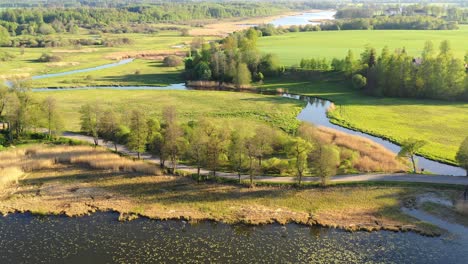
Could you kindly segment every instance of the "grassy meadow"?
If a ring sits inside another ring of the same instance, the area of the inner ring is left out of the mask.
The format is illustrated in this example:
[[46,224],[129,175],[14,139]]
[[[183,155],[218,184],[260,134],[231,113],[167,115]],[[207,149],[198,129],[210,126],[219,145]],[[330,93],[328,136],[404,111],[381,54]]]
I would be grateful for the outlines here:
[[43,99],[49,96],[57,99],[59,109],[65,119],[65,130],[80,131],[80,117],[79,108],[86,103],[99,102],[122,112],[137,108],[142,109],[150,115],[156,116],[161,114],[162,109],[166,106],[176,106],[181,121],[188,121],[203,117],[211,117],[229,124],[243,126],[250,129],[260,123],[269,123],[278,128],[288,128],[297,126],[298,122],[295,118],[304,105],[305,102],[273,96],[267,96],[250,93],[243,93],[212,91],[198,91],[136,90],[113,90],[99,89],[97,90],[57,91],[32,93],[36,98]]
[[468,25],[461,25],[459,30],[359,30],[307,32],[290,33],[286,34],[259,38],[258,45],[260,50],[266,53],[273,53],[279,56],[281,63],[288,65],[299,65],[301,58],[344,58],[349,49],[353,50],[356,57],[363,51],[365,46],[369,45],[380,51],[383,47],[387,46],[392,50],[405,47],[409,55],[419,56],[427,40],[432,40],[437,47],[442,40],[449,40],[456,55],[462,58],[468,49],[467,43],[468,35]]
[[423,147],[420,153],[428,157],[449,162],[454,162],[456,153],[461,143],[468,134],[468,103],[430,100],[405,99],[401,98],[381,98],[365,96],[350,88],[345,83],[334,81],[302,80],[287,78],[267,81],[261,88],[276,89],[280,88],[288,90],[289,92],[326,98],[335,102],[337,108],[328,114],[334,122],[344,126],[357,129],[372,134],[388,138],[396,142],[401,142],[411,137],[428,141],[427,145]]
[[[97,46],[86,46],[78,47],[70,46],[51,48],[25,48],[22,56],[20,48],[0,48],[0,51],[8,52],[16,57],[11,60],[0,63],[0,78],[7,78],[17,75],[26,77],[31,76],[52,73],[64,72],[79,69],[93,67],[114,62],[124,55],[130,53],[154,51],[169,52],[180,52],[185,50],[177,45],[183,45],[191,42],[192,37],[186,37],[180,36],[180,31],[160,31],[162,32],[151,34],[113,34],[91,35],[87,33],[51,35],[51,37],[59,39],[86,39],[99,38],[106,39],[129,38],[134,42],[130,45],[122,45],[113,47]],[[36,60],[44,53],[48,53],[60,56],[63,59],[59,62],[45,63]],[[127,68],[129,73],[133,70],[131,67]],[[120,72],[115,72],[116,76]],[[121,69],[125,69],[124,65]]]

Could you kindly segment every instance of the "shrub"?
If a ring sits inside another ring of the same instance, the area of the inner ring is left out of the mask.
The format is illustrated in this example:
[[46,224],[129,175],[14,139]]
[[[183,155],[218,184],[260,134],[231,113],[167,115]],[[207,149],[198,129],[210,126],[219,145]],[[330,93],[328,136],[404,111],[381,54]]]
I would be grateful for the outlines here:
[[355,74],[352,78],[352,82],[354,87],[357,89],[361,89],[367,85],[367,81],[366,77],[365,77],[360,74]]
[[163,61],[163,65],[167,67],[174,67],[181,66],[183,63],[183,59],[180,57],[174,55],[170,55],[166,57],[165,57]]
[[38,61],[41,62],[58,62],[62,60],[63,59],[59,56],[51,54],[43,53],[39,59],[38,57]]

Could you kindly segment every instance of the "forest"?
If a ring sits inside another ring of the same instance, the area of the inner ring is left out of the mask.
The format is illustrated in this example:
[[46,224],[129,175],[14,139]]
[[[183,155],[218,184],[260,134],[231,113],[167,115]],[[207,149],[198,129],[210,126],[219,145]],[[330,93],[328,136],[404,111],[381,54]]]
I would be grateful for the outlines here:
[[452,52],[449,41],[442,41],[438,51],[432,42],[427,41],[421,56],[416,58],[407,54],[404,47],[391,52],[386,46],[381,52],[379,57],[374,47],[366,47],[365,51],[357,59],[352,51],[348,51],[348,55],[343,59],[334,59],[330,61],[323,59],[303,59],[300,64],[300,68],[319,71],[333,70],[343,72],[347,79],[351,81],[355,87],[369,94],[377,96],[423,98],[450,100],[468,100],[468,76],[467,72],[468,54],[462,59],[455,57]]
[[220,83],[230,83],[234,84],[236,88],[248,88],[252,81],[257,82],[261,82],[266,77],[276,75],[285,70],[280,65],[276,56],[272,54],[262,54],[257,47],[257,40],[262,33],[252,28],[248,30],[234,33],[220,41],[219,43],[213,42],[209,44],[205,43],[200,45],[200,49],[196,49],[191,52],[191,56],[186,59],[185,64],[185,71],[184,75],[186,79],[198,81],[216,81]]

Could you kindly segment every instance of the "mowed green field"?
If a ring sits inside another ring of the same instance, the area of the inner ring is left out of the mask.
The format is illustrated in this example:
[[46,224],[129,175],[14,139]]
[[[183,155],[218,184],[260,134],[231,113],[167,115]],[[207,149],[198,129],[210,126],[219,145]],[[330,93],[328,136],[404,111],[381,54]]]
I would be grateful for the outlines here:
[[462,25],[459,30],[442,30],[438,31],[428,30],[361,30],[308,32],[290,33],[281,35],[259,38],[258,45],[261,51],[267,53],[273,53],[278,55],[282,63],[289,66],[299,64],[302,58],[344,58],[349,49],[353,50],[357,57],[367,44],[380,51],[383,47],[387,46],[392,50],[404,47],[410,55],[419,56],[427,40],[432,40],[437,47],[442,40],[450,40],[453,52],[462,59],[468,48],[468,25]]
[[346,84],[339,82],[300,81],[284,78],[266,82],[263,88],[272,89],[282,88],[294,93],[326,98],[335,102],[337,108],[328,114],[335,123],[389,139],[400,143],[409,138],[415,138],[427,141],[427,145],[423,147],[419,153],[431,158],[448,162],[454,163],[456,153],[461,143],[468,134],[468,103],[456,102],[394,98],[381,98],[365,96],[349,88]]
[[66,130],[79,131],[80,127],[80,107],[85,104],[99,102],[106,107],[111,107],[122,113],[135,109],[139,109],[151,116],[160,116],[163,108],[167,106],[175,106],[181,120],[186,122],[203,117],[213,118],[221,122],[225,122],[227,126],[243,127],[247,130],[254,131],[255,127],[261,124],[270,124],[278,128],[287,129],[299,125],[296,116],[304,106],[304,102],[275,96],[266,96],[250,93],[244,93],[213,91],[190,91],[124,90],[99,89],[95,90],[60,91],[46,92],[33,92],[34,97],[41,100],[49,96],[57,98],[59,110],[62,113]]

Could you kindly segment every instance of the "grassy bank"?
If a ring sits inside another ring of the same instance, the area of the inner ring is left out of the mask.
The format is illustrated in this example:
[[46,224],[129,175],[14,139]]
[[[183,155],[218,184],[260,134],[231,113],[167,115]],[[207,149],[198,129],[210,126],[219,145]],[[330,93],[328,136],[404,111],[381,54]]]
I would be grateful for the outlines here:
[[[260,186],[254,189],[237,185],[208,182],[197,183],[186,177],[166,176],[148,172],[147,168],[134,172],[125,168],[147,166],[141,163],[125,162],[124,170],[115,166],[116,161],[123,164],[118,156],[108,153],[100,148],[96,149],[89,147],[58,147],[50,148],[42,146],[34,151],[29,150],[22,154],[11,152],[7,168],[29,168],[27,173],[18,178],[18,185],[13,182],[0,188],[0,212],[5,213],[16,211],[46,214],[64,214],[72,216],[83,215],[99,210],[114,210],[127,215],[136,214],[156,219],[165,219],[214,220],[229,223],[244,223],[257,224],[277,222],[281,223],[294,222],[311,225],[316,224],[353,230],[378,230],[382,229],[397,230],[415,230],[432,231],[432,228],[405,215],[399,209],[404,201],[422,193],[434,191],[431,188],[371,185],[367,186],[337,186],[326,188],[308,188],[298,189],[287,187]],[[454,191],[449,189],[439,191],[451,196]]]
[[91,102],[98,102],[122,112],[137,108],[144,110],[147,114],[158,117],[165,106],[176,106],[181,121],[185,122],[203,117],[211,117],[227,125],[240,126],[253,130],[260,123],[269,123],[278,128],[287,128],[298,124],[296,116],[304,106],[304,102],[273,96],[267,96],[250,93],[244,93],[209,91],[177,91],[135,90],[80,90],[76,91],[58,91],[33,93],[34,96],[40,100],[49,96],[56,97],[60,111],[63,115],[65,122],[65,129],[79,131],[80,114],[79,110],[82,105]]
[[382,98],[366,96],[352,89],[345,83],[333,80],[334,76],[326,75],[319,78],[297,79],[286,77],[266,82],[261,88],[268,89],[284,89],[294,93],[320,97],[335,101],[336,109],[328,114],[333,122],[343,126],[356,129],[375,135],[387,138],[400,143],[410,137],[428,141],[427,145],[422,148],[420,153],[430,158],[454,163],[456,151],[461,143],[468,134],[468,103],[456,102],[394,98]]
[[291,65],[298,64],[302,58],[344,58],[349,49],[353,50],[356,56],[363,51],[365,46],[369,44],[380,51],[383,47],[388,46],[391,50],[399,48],[405,47],[409,55],[420,56],[425,41],[429,40],[433,41],[435,45],[444,40],[449,40],[456,55],[462,59],[468,48],[466,45],[466,36],[468,33],[468,26],[462,24],[459,30],[355,30],[331,31],[289,33],[288,34],[259,38],[258,45],[260,50],[266,53],[274,53],[278,55],[282,63],[286,65]]

